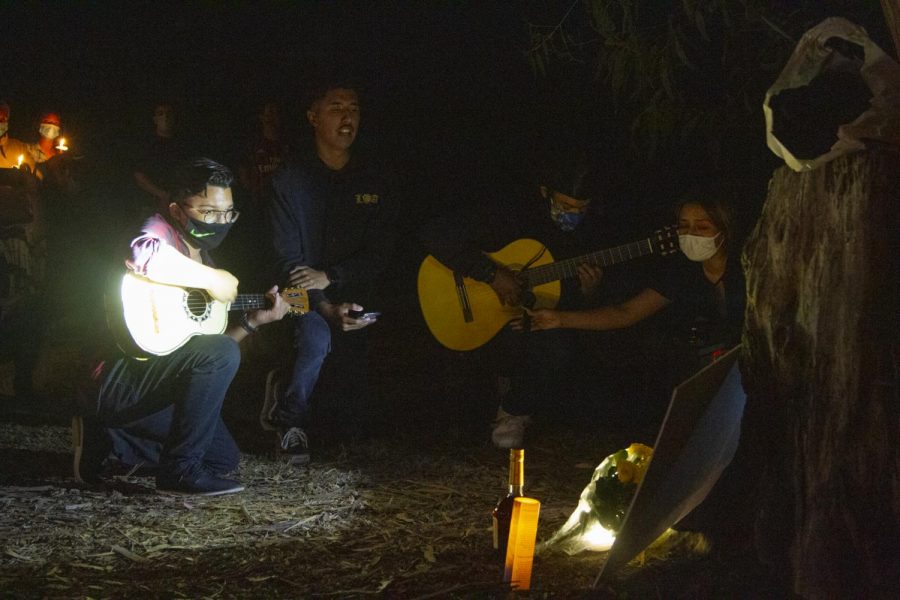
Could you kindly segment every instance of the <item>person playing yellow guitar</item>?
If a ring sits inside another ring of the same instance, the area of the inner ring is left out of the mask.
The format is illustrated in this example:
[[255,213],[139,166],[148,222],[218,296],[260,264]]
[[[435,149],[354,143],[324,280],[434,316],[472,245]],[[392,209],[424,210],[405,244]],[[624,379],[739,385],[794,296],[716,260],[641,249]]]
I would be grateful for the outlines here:
[[[481,346],[499,377],[501,401],[492,435],[493,444],[501,448],[523,447],[525,427],[541,405],[564,393],[561,387],[575,379],[573,356],[578,345],[574,332],[557,331],[523,335],[513,332],[504,324],[523,315],[525,307],[555,307],[586,308],[599,304],[600,269],[587,261],[567,264],[567,273],[540,281],[529,280],[524,271],[562,259],[614,245],[613,229],[604,221],[591,166],[583,156],[573,158],[571,151],[548,157],[535,181],[517,194],[501,193],[476,201],[473,210],[449,215],[438,216],[427,225],[422,238],[431,255],[423,262],[419,275],[419,298],[425,319],[434,336],[451,350],[471,350]],[[445,280],[456,284],[455,294],[439,289]],[[614,234],[621,236],[624,229],[620,223]]]

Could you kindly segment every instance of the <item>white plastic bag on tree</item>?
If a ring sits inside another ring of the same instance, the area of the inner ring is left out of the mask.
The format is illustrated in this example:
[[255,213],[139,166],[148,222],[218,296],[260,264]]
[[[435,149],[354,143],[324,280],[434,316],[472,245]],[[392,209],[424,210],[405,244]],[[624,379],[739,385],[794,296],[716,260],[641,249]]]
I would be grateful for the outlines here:
[[865,149],[868,140],[900,146],[900,65],[870,40],[864,29],[845,19],[836,17],[826,19],[805,33],[778,78],[766,93],[763,108],[766,124],[767,143],[770,149],[795,171],[812,170],[844,154]]

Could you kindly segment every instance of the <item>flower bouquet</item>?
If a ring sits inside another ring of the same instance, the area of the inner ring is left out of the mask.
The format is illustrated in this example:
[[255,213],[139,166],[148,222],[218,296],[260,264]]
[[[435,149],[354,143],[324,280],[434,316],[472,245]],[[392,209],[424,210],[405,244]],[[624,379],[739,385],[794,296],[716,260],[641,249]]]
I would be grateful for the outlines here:
[[542,549],[552,546],[559,547],[569,554],[575,554],[584,550],[604,551],[610,548],[621,526],[631,501],[649,465],[653,450],[644,444],[634,443],[628,447],[606,457],[594,471],[591,480],[581,493],[577,507],[565,524],[548,540],[541,545]]

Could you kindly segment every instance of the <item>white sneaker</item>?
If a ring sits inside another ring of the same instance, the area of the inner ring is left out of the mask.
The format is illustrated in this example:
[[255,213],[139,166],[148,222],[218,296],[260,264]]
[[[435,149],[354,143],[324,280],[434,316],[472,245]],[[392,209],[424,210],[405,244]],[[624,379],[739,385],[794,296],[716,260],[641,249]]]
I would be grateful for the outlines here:
[[499,407],[496,420],[494,422],[492,434],[492,442],[496,447],[505,449],[514,448],[523,448],[524,442],[525,430],[532,417],[526,415],[511,415]]

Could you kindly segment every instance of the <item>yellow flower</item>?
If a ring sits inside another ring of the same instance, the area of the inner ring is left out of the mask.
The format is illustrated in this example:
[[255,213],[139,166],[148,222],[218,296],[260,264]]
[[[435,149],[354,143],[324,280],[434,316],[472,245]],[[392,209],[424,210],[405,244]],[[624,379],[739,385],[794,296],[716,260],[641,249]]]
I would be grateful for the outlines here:
[[628,447],[627,451],[630,456],[635,456],[641,459],[648,459],[652,456],[653,450],[652,448],[640,443],[633,443]]
[[627,460],[620,460],[616,462],[617,477],[621,483],[628,483],[634,480],[636,472],[636,469],[634,464]]
[[634,482],[640,484],[642,481],[649,465],[649,461],[641,461],[635,465]]

